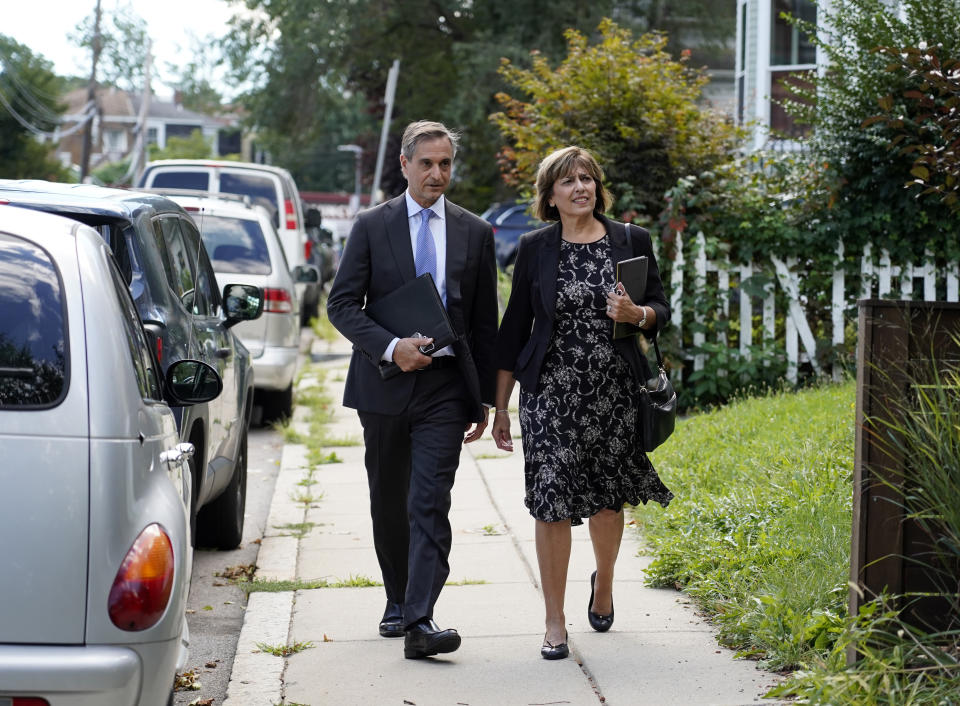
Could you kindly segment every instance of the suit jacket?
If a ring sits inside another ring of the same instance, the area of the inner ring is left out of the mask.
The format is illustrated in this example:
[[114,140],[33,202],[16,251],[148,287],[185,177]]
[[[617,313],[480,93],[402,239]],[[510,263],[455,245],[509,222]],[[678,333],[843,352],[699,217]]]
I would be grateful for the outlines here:
[[[381,379],[378,368],[380,357],[395,336],[366,316],[364,304],[374,302],[416,276],[405,197],[401,195],[359,215],[350,233],[328,298],[327,309],[329,320],[353,344],[354,350],[347,377],[343,404],[359,411],[383,414],[398,414],[406,408],[413,390],[417,372],[399,374],[388,380]],[[445,205],[446,249],[445,273],[448,315],[459,340],[452,346],[470,396],[468,401],[471,421],[486,419],[483,403],[492,403],[494,398],[495,371],[493,357],[498,315],[495,254],[492,228],[487,222],[446,199]]]
[[[495,360],[498,369],[511,371],[523,389],[535,393],[538,388],[540,371],[554,327],[557,278],[560,258],[561,224],[557,223],[528,233],[520,238],[514,267],[512,291],[498,334]],[[646,229],[631,225],[631,249],[628,245],[623,224],[601,217],[611,241],[611,254],[613,262],[643,255],[648,257],[647,289],[640,303],[656,310],[656,327],[642,332],[649,338],[666,325],[670,316],[670,309],[662,285],[649,233]],[[646,381],[652,375],[646,356],[641,355],[634,336],[612,341],[614,346],[627,361],[638,380]]]

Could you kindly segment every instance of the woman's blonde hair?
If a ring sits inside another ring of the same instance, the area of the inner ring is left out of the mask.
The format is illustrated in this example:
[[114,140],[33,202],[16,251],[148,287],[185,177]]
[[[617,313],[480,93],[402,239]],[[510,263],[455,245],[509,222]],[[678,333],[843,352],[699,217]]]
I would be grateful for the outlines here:
[[562,177],[572,172],[578,167],[584,168],[597,184],[594,214],[599,216],[605,213],[612,204],[612,196],[603,183],[604,177],[603,170],[590,152],[578,146],[569,146],[553,152],[543,159],[538,168],[536,179],[536,195],[534,203],[534,213],[541,221],[555,221],[560,219],[558,208],[550,205],[554,184]]

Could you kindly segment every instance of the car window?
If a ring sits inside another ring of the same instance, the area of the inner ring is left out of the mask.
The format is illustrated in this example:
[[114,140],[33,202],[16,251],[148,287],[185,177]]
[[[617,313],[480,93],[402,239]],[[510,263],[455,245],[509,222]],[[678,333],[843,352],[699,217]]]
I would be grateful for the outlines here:
[[54,406],[62,400],[67,391],[69,350],[66,326],[66,315],[59,272],[47,253],[41,248],[18,237],[0,233],[0,408],[45,408]]
[[216,272],[246,274],[267,275],[272,271],[267,243],[259,222],[255,220],[220,216],[205,216],[201,223],[203,240]]
[[192,304],[192,313],[204,316],[216,315],[218,301],[216,294],[217,288],[214,274],[201,241],[201,237],[193,223],[188,220],[181,220],[181,229],[190,262],[195,274],[195,294]]
[[219,191],[222,192],[249,196],[253,203],[265,206],[270,213],[275,227],[279,227],[279,217],[280,205],[277,200],[277,192],[275,182],[272,178],[251,174],[240,174],[232,172],[221,172],[220,177]]
[[513,208],[498,219],[498,225],[510,227],[514,227],[533,226],[539,224],[539,221],[533,216],[529,214],[525,205],[521,205]]
[[121,306],[124,332],[128,345],[128,350],[135,373],[139,390],[143,399],[158,401],[162,399],[161,376],[129,292],[121,274],[113,262],[109,261],[111,280]]
[[164,171],[155,172],[151,186],[153,188],[171,188],[197,190],[208,191],[210,187],[209,173],[201,171]]
[[160,219],[163,238],[170,266],[167,272],[168,282],[178,298],[190,309],[192,305],[193,292],[195,288],[193,271],[187,249],[182,238],[179,217],[171,216]]

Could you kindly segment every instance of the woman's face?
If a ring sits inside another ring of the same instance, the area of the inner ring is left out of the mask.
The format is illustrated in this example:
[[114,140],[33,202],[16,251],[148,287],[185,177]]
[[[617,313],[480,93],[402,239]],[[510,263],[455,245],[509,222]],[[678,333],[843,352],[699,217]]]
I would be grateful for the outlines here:
[[569,172],[563,175],[554,183],[549,204],[556,207],[562,217],[579,217],[593,213],[596,203],[596,182],[583,165],[577,165]]

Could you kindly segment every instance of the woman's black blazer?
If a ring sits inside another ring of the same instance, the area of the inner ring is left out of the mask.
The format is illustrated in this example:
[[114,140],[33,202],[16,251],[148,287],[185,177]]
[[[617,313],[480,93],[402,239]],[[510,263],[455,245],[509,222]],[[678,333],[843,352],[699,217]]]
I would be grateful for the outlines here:
[[[558,223],[527,233],[520,238],[514,269],[511,295],[498,332],[495,361],[498,369],[510,371],[523,389],[533,393],[537,391],[540,371],[554,327],[556,291],[560,252],[561,227]],[[631,248],[627,243],[624,224],[600,216],[611,239],[613,263],[645,254],[648,258],[647,288],[641,303],[656,310],[656,327],[643,332],[649,339],[669,322],[670,308],[664,292],[649,233],[646,229],[631,225]],[[637,379],[645,381],[652,376],[648,360],[639,352],[634,336],[613,341],[615,347],[628,363]]]

